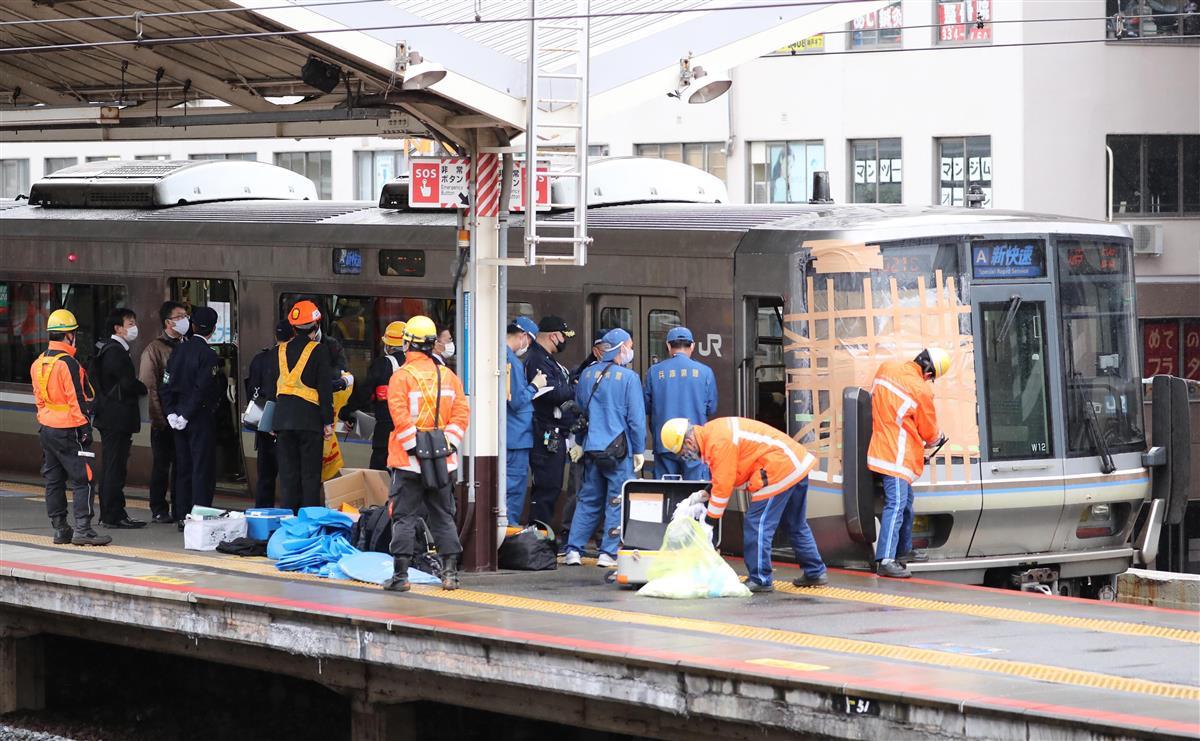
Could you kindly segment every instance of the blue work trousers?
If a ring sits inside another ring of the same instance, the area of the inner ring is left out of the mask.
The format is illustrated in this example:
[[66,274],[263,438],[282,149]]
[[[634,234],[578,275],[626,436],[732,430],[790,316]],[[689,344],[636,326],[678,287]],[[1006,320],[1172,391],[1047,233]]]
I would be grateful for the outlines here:
[[912,484],[901,478],[884,475],[882,479],[885,499],[880,530],[877,541],[875,557],[877,561],[895,560],[898,554],[905,557],[912,549],[912,534],[914,495]]
[[633,477],[632,459],[628,456],[618,464],[616,472],[604,474],[590,457],[584,457],[582,483],[577,496],[576,506],[567,541],[567,552],[576,551],[582,554],[590,537],[595,531],[603,513],[604,533],[599,551],[615,558],[620,543],[621,507],[622,485]]
[[785,527],[797,561],[808,578],[815,579],[827,572],[806,518],[806,503],[808,482],[807,478],[788,490],[768,499],[752,502],[745,514],[743,550],[744,560],[750,579],[765,586],[772,583],[771,549],[775,533],[781,522]]
[[708,467],[702,460],[688,460],[668,452],[656,452],[654,462],[654,478],[661,479],[668,475],[677,475],[686,480],[709,480],[710,474]]
[[509,525],[520,525],[526,502],[526,491],[529,473],[529,447],[520,449],[508,449],[506,456],[506,501],[507,519]]

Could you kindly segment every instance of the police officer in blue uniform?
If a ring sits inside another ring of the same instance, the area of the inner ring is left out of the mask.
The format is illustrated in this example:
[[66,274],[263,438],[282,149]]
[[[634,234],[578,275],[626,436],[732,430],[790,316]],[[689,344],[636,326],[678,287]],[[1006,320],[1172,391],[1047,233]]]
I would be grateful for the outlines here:
[[627,331],[617,328],[606,334],[603,343],[604,354],[599,362],[584,370],[578,384],[575,400],[588,420],[586,435],[571,448],[571,460],[584,460],[582,481],[568,538],[564,565],[578,565],[587,542],[602,518],[604,526],[597,565],[603,567],[615,566],[620,529],[622,486],[643,466],[646,432],[643,393],[638,374],[628,367],[633,361],[632,339]]
[[168,423],[175,432],[176,468],[175,496],[179,530],[183,529],[183,519],[195,505],[211,506],[215,489],[215,453],[216,411],[224,390],[219,377],[219,357],[207,341],[215,331],[218,320],[217,312],[206,305],[194,309],[190,323],[194,333],[183,339],[171,354],[166,367],[167,378],[161,396]]
[[547,383],[535,394],[533,402],[533,446],[530,451],[530,468],[533,480],[531,496],[530,519],[547,523],[551,523],[562,487],[567,455],[566,442],[573,419],[558,408],[565,402],[574,399],[575,387],[566,368],[554,359],[554,355],[562,352],[568,341],[575,334],[561,318],[547,315],[539,322],[537,335],[525,358],[525,378],[531,383],[540,371],[545,377]]
[[672,418],[687,418],[692,425],[704,425],[716,412],[718,398],[715,377],[711,369],[703,364],[691,359],[694,349],[693,334],[685,327],[674,327],[665,335],[669,358],[653,365],[647,370],[644,384],[645,404],[651,418],[651,436],[654,441],[654,474],[657,479],[670,474],[680,475],[687,480],[706,480],[709,476],[708,467],[699,459],[687,460],[663,449],[660,433],[663,423]]
[[529,474],[529,454],[533,444],[532,423],[534,395],[546,385],[546,376],[539,371],[531,382],[526,380],[524,364],[521,360],[535,340],[538,332],[537,326],[530,318],[521,316],[508,325],[506,333],[506,349],[508,372],[506,418],[506,510],[509,525],[520,525],[525,506],[526,492]]

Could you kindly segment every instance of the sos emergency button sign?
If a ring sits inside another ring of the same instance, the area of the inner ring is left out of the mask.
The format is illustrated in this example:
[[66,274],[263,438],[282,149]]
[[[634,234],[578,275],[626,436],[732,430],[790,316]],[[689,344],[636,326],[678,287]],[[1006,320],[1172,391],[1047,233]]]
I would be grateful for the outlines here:
[[410,170],[409,206],[415,208],[469,208],[468,183],[470,172],[470,159],[463,157],[430,158],[411,158]]

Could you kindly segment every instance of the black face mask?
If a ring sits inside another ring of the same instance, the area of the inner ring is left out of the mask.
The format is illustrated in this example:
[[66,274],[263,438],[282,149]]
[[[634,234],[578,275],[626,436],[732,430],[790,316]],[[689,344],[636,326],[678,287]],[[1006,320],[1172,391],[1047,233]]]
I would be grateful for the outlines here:
[[565,348],[568,342],[567,338],[565,338],[560,342],[555,343],[555,353],[561,353]]

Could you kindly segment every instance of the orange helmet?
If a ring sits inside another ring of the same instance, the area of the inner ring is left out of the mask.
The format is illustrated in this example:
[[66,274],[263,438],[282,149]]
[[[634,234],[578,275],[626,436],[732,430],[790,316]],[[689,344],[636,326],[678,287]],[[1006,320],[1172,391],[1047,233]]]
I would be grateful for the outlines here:
[[293,305],[288,314],[288,323],[295,327],[307,325],[315,323],[321,319],[321,313],[317,306],[311,301],[306,300],[302,300]]

